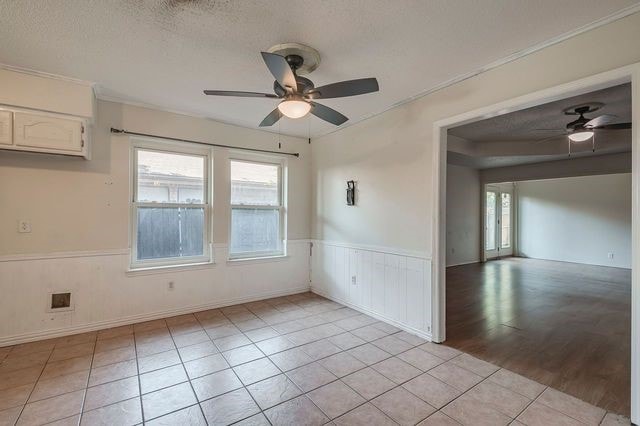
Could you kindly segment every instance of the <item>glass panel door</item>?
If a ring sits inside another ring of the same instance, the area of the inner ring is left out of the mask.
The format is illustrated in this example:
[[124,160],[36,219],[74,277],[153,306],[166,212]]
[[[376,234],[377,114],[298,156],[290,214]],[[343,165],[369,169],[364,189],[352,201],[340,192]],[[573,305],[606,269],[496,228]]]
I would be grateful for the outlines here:
[[485,215],[484,219],[485,227],[485,255],[486,259],[504,256],[508,256],[513,254],[513,194],[511,186],[507,184],[502,185],[488,186],[485,194]]
[[497,202],[498,196],[498,192],[491,190],[486,190],[485,209],[485,249],[486,257],[489,258],[494,257],[498,255],[497,238],[497,213],[498,207]]
[[501,230],[501,249],[509,248],[511,245],[511,194],[503,192],[501,195],[501,216],[500,220]]

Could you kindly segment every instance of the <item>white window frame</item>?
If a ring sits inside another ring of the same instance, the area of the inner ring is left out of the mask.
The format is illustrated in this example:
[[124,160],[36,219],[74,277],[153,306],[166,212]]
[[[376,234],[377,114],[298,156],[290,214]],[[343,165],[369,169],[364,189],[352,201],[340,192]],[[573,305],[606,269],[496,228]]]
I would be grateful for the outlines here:
[[[176,267],[188,265],[213,263],[212,236],[212,221],[213,149],[185,142],[176,142],[159,139],[131,137],[130,166],[131,170],[130,189],[130,270]],[[203,241],[203,256],[190,256],[137,260],[137,211],[139,207],[158,207],[173,208],[177,207],[204,208]],[[137,202],[138,180],[138,158],[137,151],[146,151],[152,151],[177,155],[200,156],[204,158],[204,199],[202,204],[149,202]]]
[[[229,171],[228,175],[229,179],[228,240],[228,259],[231,261],[267,258],[282,257],[287,256],[287,204],[288,200],[287,189],[288,174],[286,158],[275,156],[234,151],[230,151],[228,165]],[[232,209],[243,209],[252,210],[256,209],[273,210],[279,210],[279,233],[281,249],[274,251],[264,251],[233,253],[231,251],[232,231]],[[271,206],[247,204],[232,204],[231,199],[231,162],[243,162],[257,164],[273,165],[278,166],[278,206]]]

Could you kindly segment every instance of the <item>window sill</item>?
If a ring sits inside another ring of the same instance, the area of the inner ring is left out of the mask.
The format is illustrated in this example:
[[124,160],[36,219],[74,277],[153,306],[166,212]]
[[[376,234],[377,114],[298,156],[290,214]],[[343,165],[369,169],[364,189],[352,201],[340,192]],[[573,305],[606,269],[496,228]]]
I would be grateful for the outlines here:
[[207,269],[215,267],[215,262],[211,261],[209,262],[203,262],[187,264],[169,265],[156,266],[135,268],[131,268],[126,271],[126,276],[138,276],[169,273]]
[[274,256],[252,257],[227,259],[227,265],[232,266],[236,266],[250,264],[255,264],[276,262],[284,261],[291,257],[287,255],[272,255]]

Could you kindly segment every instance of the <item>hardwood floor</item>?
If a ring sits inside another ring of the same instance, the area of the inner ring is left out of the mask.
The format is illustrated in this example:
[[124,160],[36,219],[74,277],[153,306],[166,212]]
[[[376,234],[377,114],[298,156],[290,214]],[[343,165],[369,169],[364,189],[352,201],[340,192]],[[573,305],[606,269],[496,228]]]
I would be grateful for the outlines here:
[[507,258],[488,262],[447,268],[447,345],[464,351],[603,408],[628,416],[630,411],[630,362],[631,270],[520,258]]

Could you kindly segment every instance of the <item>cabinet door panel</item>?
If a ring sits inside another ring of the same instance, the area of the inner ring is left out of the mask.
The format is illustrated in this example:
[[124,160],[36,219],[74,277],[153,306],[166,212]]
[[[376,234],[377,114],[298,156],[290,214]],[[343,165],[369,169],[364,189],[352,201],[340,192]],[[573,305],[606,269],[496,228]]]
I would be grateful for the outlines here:
[[52,117],[16,112],[14,116],[14,140],[16,146],[65,151],[71,151],[78,152],[82,151],[82,124],[78,121]]
[[0,111],[0,145],[13,145],[12,128],[12,112],[8,111]]

